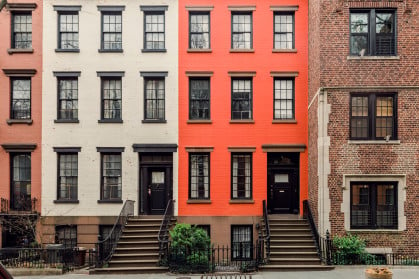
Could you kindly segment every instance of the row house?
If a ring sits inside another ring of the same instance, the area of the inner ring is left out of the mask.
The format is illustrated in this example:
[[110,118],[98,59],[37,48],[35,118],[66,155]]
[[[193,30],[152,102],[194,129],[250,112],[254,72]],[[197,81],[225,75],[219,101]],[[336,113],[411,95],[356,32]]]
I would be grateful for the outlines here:
[[15,246],[35,241],[35,235],[28,224],[36,224],[41,207],[41,132],[42,116],[41,112],[42,90],[42,1],[36,0],[29,1],[17,0],[10,0],[0,12],[0,125],[0,196],[1,200],[0,221],[1,238],[0,247]]
[[368,241],[368,251],[377,254],[394,252],[415,253],[419,239],[418,208],[419,177],[418,164],[419,149],[418,108],[419,100],[417,36],[419,32],[418,1],[406,0],[363,1],[347,0],[321,1],[309,1],[310,16],[309,43],[309,146],[309,198],[320,233],[325,234],[327,230],[333,235],[342,235],[347,232],[358,235]]
[[130,1],[113,1],[47,0],[43,2],[44,26],[48,26],[49,32],[45,32],[43,38],[44,51],[43,60],[43,125],[42,222],[44,243],[58,242],[90,247],[97,242],[97,235],[109,232],[125,200],[135,200],[135,215],[163,214],[169,199],[176,199],[178,164],[177,148],[178,134],[178,89],[177,2],[152,0]]
[[307,7],[306,1],[264,1],[232,0],[227,2],[202,0],[197,1],[179,0],[179,171],[178,220],[206,228],[209,232],[213,243],[235,247],[240,243],[246,247],[242,256],[234,253],[233,257],[250,257],[249,247],[257,240],[257,229],[263,214],[263,200],[267,202],[268,214],[289,214],[296,216],[302,213],[302,201],[308,198],[307,107],[308,78]]

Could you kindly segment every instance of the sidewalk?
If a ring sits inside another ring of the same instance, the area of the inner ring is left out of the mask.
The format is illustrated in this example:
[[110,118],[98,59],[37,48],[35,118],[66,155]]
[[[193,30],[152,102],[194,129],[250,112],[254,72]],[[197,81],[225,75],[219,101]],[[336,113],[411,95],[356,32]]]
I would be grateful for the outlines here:
[[[280,278],[289,279],[365,279],[364,271],[366,267],[364,266],[348,266],[346,267],[337,267],[333,270],[329,271],[317,271],[295,272],[262,272],[251,274],[253,279],[276,279]],[[201,275],[189,275],[179,274],[175,275],[171,274],[148,274],[122,275],[117,275],[113,274],[109,275],[92,275],[71,273],[57,276],[56,275],[50,276],[29,276],[31,277],[24,276],[14,277],[21,279],[76,279],[88,276],[92,279],[139,279],[181,279],[200,279]],[[403,267],[391,268],[394,274],[393,279],[419,279],[419,267]]]

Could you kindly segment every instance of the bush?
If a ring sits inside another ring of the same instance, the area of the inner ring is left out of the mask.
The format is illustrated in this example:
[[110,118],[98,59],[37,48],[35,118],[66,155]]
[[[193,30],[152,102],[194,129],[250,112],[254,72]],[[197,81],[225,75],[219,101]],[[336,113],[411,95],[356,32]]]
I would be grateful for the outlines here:
[[333,245],[335,249],[334,258],[333,260],[334,264],[361,264],[372,260],[369,254],[365,251],[366,245],[365,240],[355,235],[348,234],[344,236],[335,236],[333,239]]

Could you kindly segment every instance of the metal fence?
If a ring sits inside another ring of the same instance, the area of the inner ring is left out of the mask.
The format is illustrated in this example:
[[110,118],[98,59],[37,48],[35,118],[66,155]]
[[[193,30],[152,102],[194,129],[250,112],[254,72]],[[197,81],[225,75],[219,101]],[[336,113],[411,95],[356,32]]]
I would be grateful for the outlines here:
[[335,265],[386,265],[415,266],[419,266],[419,254],[407,254],[397,253],[375,254],[371,254],[367,253],[361,254],[344,254],[334,251],[332,254],[332,263]]

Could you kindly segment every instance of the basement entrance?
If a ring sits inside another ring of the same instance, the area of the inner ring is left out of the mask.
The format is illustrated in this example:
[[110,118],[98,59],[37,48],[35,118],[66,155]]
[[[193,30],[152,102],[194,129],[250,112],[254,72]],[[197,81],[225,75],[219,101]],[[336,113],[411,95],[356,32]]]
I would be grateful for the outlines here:
[[299,214],[299,157],[300,153],[293,153],[289,152],[285,153],[280,153],[268,153],[268,164],[267,171],[268,175],[267,179],[268,183],[267,188],[267,208],[269,214],[279,214],[284,213]]

